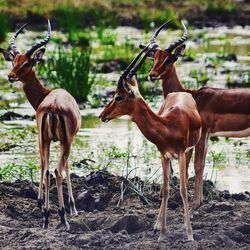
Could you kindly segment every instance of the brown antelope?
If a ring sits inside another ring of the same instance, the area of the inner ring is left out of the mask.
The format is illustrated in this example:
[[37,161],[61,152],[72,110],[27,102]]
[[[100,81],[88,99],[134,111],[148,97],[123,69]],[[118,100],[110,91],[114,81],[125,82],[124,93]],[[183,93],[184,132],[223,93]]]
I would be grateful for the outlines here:
[[[161,49],[155,40],[160,31],[167,25],[167,22],[157,29],[151,38],[150,43],[153,48],[149,54],[150,57],[154,59],[154,63],[149,75],[149,80],[154,81],[158,79],[162,80],[163,93],[165,98],[171,93],[176,92],[186,92],[191,94],[196,102],[202,121],[202,133],[200,141],[195,147],[195,157],[194,161],[195,175],[195,186],[193,202],[191,212],[195,209],[200,206],[203,200],[203,173],[209,135],[229,137],[245,137],[250,135],[250,89],[236,89],[232,90],[208,87],[203,87],[197,90],[191,90],[183,88],[179,80],[176,72],[174,63],[184,52],[185,46],[183,43],[188,37],[188,33],[183,21],[184,34],[180,39],[173,43],[165,50]],[[187,154],[187,165],[188,165],[192,155],[192,148]],[[140,49],[146,48],[141,44]]]
[[25,54],[21,54],[15,45],[15,40],[20,32],[28,25],[24,25],[17,31],[9,42],[8,50],[0,49],[6,61],[11,61],[13,65],[13,69],[8,76],[10,82],[21,81],[23,85],[23,89],[30,103],[36,112],[36,119],[38,130],[39,149],[41,166],[38,199],[38,206],[42,209],[43,193],[43,181],[45,188],[45,207],[43,213],[43,227],[48,229],[49,219],[49,194],[50,184],[49,161],[49,154],[51,141],[59,141],[61,146],[61,151],[58,164],[55,172],[59,206],[59,215],[62,223],[68,231],[69,225],[66,218],[62,187],[63,173],[65,170],[68,189],[70,212],[73,215],[77,215],[72,190],[70,176],[70,171],[68,159],[73,140],[79,128],[81,120],[79,108],[75,100],[67,91],[60,89],[50,90],[44,87],[35,73],[34,66],[42,59],[45,49],[41,47],[47,44],[50,39],[51,29],[50,23],[48,20],[48,32],[46,38],[32,46]]
[[[196,108],[196,103],[190,94],[186,93],[173,93],[168,96],[157,114],[152,111],[141,95],[138,88],[137,81],[135,76],[136,72],[142,64],[152,49],[145,48],[134,60],[128,67],[120,77],[118,84],[113,100],[107,106],[100,115],[101,121],[106,122],[117,117],[125,115],[129,115],[147,139],[156,145],[161,154],[163,173],[163,196],[160,209],[154,229],[160,231],[159,241],[163,240],[165,235],[166,213],[167,203],[169,195],[169,189],[170,169],[169,165],[170,159],[178,159],[180,172],[180,192],[182,197],[184,208],[184,218],[188,239],[193,241],[193,235],[188,208],[187,177],[186,151],[187,153],[199,140],[201,133],[201,120],[198,112]],[[147,50],[147,52],[138,64],[134,67],[142,53]]]

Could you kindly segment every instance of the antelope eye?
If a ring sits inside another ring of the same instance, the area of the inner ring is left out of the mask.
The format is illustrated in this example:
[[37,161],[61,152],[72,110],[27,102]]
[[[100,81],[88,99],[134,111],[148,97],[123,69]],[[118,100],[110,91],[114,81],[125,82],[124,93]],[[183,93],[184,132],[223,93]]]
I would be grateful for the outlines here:
[[165,59],[164,64],[165,65],[167,65],[171,63],[171,61],[172,61],[170,56],[169,56]]
[[29,67],[31,65],[29,64],[31,63],[27,62],[23,64],[23,67]]
[[115,101],[119,102],[123,100],[125,98],[122,96],[116,96],[115,99]]

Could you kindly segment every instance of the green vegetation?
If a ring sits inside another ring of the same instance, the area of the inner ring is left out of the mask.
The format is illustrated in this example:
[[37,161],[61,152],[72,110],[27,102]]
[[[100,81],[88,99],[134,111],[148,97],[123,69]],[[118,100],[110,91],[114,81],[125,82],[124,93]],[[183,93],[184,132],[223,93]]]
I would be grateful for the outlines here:
[[179,26],[177,21],[180,17],[188,19],[194,17],[205,17],[206,14],[216,17],[223,14],[239,13],[245,9],[241,7],[241,2],[238,3],[232,0],[185,0],[183,1],[179,0],[175,1],[169,0],[164,1],[154,0],[149,1],[145,0],[138,1],[128,0],[118,0],[120,1],[108,0],[104,1],[98,0],[85,0],[81,1],[67,0],[68,1],[60,0],[52,1],[46,0],[42,1],[36,0],[28,0],[24,1],[12,0],[6,0],[0,6],[1,12],[10,16],[20,19],[34,18],[34,20],[50,17],[54,19],[60,27],[66,32],[71,32],[77,29],[81,29],[92,26],[107,26],[114,27],[123,24],[129,24],[144,27],[147,32],[154,23],[159,24],[167,20],[172,19],[171,25],[174,27]]
[[8,32],[9,32],[9,17],[2,13],[0,13],[0,43],[4,41]]
[[77,102],[82,102],[87,101],[88,95],[91,89],[93,83],[93,79],[90,75],[90,59],[91,51],[89,48],[81,49],[73,46],[71,50],[67,50],[60,45],[53,53],[49,55],[49,60],[44,64],[40,70],[40,72],[44,72],[49,79],[49,81],[53,83],[55,87],[60,87],[68,91],[75,98]]
[[18,179],[18,180],[22,180],[26,179],[32,182],[32,183],[36,181],[37,181],[39,166],[38,164],[33,161],[25,161],[21,163],[11,163],[0,167],[0,181],[4,181],[2,180],[8,181],[12,181]]

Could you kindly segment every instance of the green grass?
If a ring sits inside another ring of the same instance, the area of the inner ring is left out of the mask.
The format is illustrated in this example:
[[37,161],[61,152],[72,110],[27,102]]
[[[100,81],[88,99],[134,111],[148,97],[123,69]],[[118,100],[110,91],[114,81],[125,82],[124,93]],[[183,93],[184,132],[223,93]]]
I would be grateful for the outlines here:
[[73,47],[69,50],[67,50],[60,45],[54,52],[49,55],[49,58],[40,71],[45,72],[48,78],[48,80],[54,84],[54,87],[59,87],[64,89],[68,91],[75,98],[77,102],[83,102],[87,101],[88,95],[90,92],[93,81],[90,76],[90,60],[91,50],[88,48],[80,49],[82,48]]
[[142,0],[138,1],[126,0],[108,0],[104,1],[100,0],[84,0],[80,1],[68,0],[54,0],[56,1],[46,0],[42,1],[38,0],[28,0],[22,1],[16,0],[0,1],[0,11],[16,20],[17,19],[21,20],[25,19],[34,20],[38,20],[50,18],[58,24],[59,28],[66,32],[72,32],[77,29],[78,30],[88,27],[95,26],[115,27],[119,25],[124,25],[139,26],[147,32],[151,29],[154,24],[158,25],[167,20],[172,19],[171,25],[175,27],[179,25],[178,19],[183,18],[190,19],[188,18],[199,17],[207,15],[207,20],[210,15],[216,16],[229,13],[239,13],[244,10],[241,6],[241,2],[237,2],[232,0],[186,0],[182,1],[162,0]]
[[37,181],[39,166],[36,162],[32,161],[24,161],[20,163],[10,163],[0,167],[0,181],[5,181],[22,180],[26,179],[27,180],[31,181],[32,183],[36,181]]

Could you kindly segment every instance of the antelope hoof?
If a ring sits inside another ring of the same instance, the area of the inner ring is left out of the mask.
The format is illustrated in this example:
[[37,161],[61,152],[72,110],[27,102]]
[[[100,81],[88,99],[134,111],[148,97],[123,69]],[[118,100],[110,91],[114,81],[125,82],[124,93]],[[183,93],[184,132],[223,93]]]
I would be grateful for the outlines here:
[[50,212],[49,210],[45,209],[44,208],[43,217],[43,229],[48,229],[49,220]]
[[203,201],[202,197],[201,199],[193,199],[192,205],[191,208],[192,212],[201,206],[201,205]]
[[155,234],[157,231],[160,231],[160,223],[157,221],[155,224],[153,230]]
[[72,209],[70,209],[70,215],[73,216],[77,216],[78,214],[78,213],[75,207]]
[[161,231],[159,238],[158,237],[158,242],[161,242],[165,240],[166,238],[165,231],[163,234]]
[[70,231],[70,226],[68,222],[66,221],[64,225],[66,231]]
[[69,222],[68,224],[65,214],[65,209],[63,206],[62,208],[58,210],[58,213],[60,217],[61,223],[65,228],[67,232],[68,231],[70,230]]
[[190,241],[194,241],[193,235],[188,235],[188,240]]
[[70,215],[73,216],[77,216],[78,214],[77,209],[76,211],[75,203],[73,201],[69,201],[70,207]]

